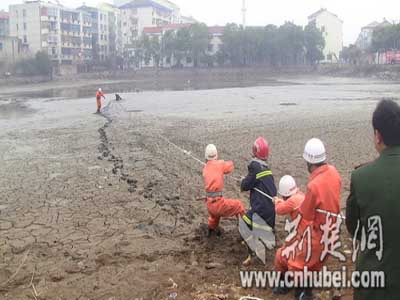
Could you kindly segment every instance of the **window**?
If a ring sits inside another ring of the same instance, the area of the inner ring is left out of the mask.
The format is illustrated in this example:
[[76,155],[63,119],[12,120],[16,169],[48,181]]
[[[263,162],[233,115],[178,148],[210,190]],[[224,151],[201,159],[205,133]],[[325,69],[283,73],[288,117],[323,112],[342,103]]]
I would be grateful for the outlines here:
[[26,17],[26,11],[27,10],[23,9],[23,17]]
[[0,51],[4,50],[3,49],[3,44],[4,43],[0,42]]
[[186,61],[187,64],[191,64],[192,62],[192,58],[191,57],[187,57],[186,60]]
[[208,46],[208,51],[211,52],[213,51],[213,46],[214,45],[210,44]]
[[27,25],[24,21],[23,25],[23,29],[26,30],[27,29]]
[[23,40],[23,41],[26,45],[27,41],[27,37],[28,36],[24,35]]
[[16,25],[16,29],[18,32],[19,28],[19,25],[17,23]]

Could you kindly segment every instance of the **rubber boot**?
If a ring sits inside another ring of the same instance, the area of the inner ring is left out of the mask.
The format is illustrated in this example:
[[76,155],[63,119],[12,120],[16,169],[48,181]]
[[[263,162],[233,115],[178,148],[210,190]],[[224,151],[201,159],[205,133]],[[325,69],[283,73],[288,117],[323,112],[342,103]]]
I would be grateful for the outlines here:
[[312,300],[314,299],[312,291],[312,289],[310,288],[299,289],[301,288],[297,289],[296,288],[295,295],[295,300]]
[[219,227],[216,229],[212,229],[208,228],[208,232],[207,237],[209,237],[209,239],[212,235],[216,234],[215,235],[218,237],[222,236],[222,231]]
[[290,289],[282,285],[283,286],[275,287],[272,289],[272,293],[275,295],[287,295],[290,291]]

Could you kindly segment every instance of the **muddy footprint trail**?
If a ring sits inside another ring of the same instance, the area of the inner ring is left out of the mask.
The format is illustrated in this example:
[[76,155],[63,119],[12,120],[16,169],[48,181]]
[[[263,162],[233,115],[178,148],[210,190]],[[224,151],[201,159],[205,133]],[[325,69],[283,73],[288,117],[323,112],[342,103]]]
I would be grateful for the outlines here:
[[[171,278],[178,286],[175,292],[188,299],[202,299],[207,293],[216,294],[214,283],[230,282],[226,289],[233,289],[238,282],[238,272],[241,261],[245,258],[246,250],[240,242],[236,220],[223,220],[225,232],[223,237],[206,238],[201,224],[206,222],[207,214],[204,202],[195,200],[202,194],[203,185],[201,174],[202,166],[184,155],[158,137],[164,136],[189,149],[195,148],[198,153],[203,146],[196,138],[197,134],[187,134],[186,128],[198,126],[187,121],[140,115],[136,114],[127,119],[109,120],[99,130],[100,141],[99,148],[100,155],[98,159],[106,161],[112,165],[111,172],[123,182],[131,195],[131,200],[136,206],[131,219],[138,220],[133,229],[148,236],[145,242],[146,252],[141,255],[143,265],[159,263],[159,273],[150,275],[148,271],[142,271],[141,276],[151,276],[152,280],[144,285],[152,290],[151,294],[145,293],[152,299],[165,299],[171,292]],[[237,194],[237,187],[232,190]],[[134,189],[130,183],[134,181]]]

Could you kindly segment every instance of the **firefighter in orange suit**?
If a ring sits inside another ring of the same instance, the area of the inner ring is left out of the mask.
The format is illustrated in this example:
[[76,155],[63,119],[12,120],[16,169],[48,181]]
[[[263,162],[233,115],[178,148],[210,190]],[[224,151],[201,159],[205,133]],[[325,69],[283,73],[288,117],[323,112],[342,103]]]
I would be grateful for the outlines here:
[[105,96],[104,93],[103,93],[101,88],[100,87],[96,93],[97,109],[97,113],[100,113],[101,111],[101,106],[102,106],[101,102],[101,98],[104,98],[105,100]]
[[[279,183],[279,187],[278,192],[283,198],[275,197],[274,199],[276,214],[282,216],[289,215],[291,220],[294,221],[298,215],[299,209],[304,200],[305,196],[299,189],[293,177],[288,175],[282,177]],[[283,245],[283,247],[279,248],[276,253],[275,258],[275,270],[284,273],[288,270],[288,262],[287,258],[282,255],[282,251],[286,245]]]
[[[310,174],[309,181],[305,198],[299,209],[301,220],[298,227],[296,239],[302,243],[302,249],[296,249],[294,257],[290,256],[288,260],[288,269],[292,271],[304,271],[306,266],[309,271],[320,271],[325,264],[330,255],[322,256],[324,248],[323,241],[323,233],[322,229],[326,224],[327,214],[321,213],[322,211],[336,215],[340,214],[341,177],[335,167],[326,163],[326,152],[325,147],[321,140],[314,138],[307,142],[304,151],[303,157],[307,163],[308,170]],[[312,293],[312,287],[308,288],[297,288],[295,292],[295,299],[308,300],[314,299]],[[311,248],[309,250],[307,239],[302,239],[303,235],[310,230]],[[276,294],[288,293],[287,289],[273,289]],[[332,222],[336,223],[336,217],[331,216]]]
[[205,152],[206,164],[203,170],[203,175],[206,193],[206,203],[209,215],[208,222],[208,234],[209,236],[214,232],[218,234],[220,233],[218,226],[221,217],[239,217],[243,215],[245,211],[243,204],[240,200],[228,199],[223,197],[224,181],[224,175],[233,172],[234,168],[234,165],[232,161],[228,161],[218,160],[218,154],[216,146],[211,144],[206,147]]

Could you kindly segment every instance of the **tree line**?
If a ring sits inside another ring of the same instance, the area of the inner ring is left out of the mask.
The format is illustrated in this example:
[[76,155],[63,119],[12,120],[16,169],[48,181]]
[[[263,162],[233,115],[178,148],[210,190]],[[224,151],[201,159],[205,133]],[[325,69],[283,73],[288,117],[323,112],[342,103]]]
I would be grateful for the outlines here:
[[161,36],[143,34],[136,46],[135,54],[132,58],[137,64],[144,60],[146,64],[153,60],[155,66],[162,66],[165,58],[169,62],[173,60],[176,66],[182,66],[184,58],[189,58],[195,67],[201,65],[212,66],[216,64],[220,66],[246,66],[267,65],[274,66],[285,65],[314,64],[323,59],[323,50],[325,46],[325,40],[320,30],[312,23],[304,27],[296,25],[292,22],[287,22],[281,26],[270,25],[263,27],[243,27],[232,23],[225,26],[221,40],[222,44],[217,52],[210,51],[210,43],[211,37],[205,24],[201,23],[194,24],[190,27],[167,31]]
[[393,50],[400,50],[400,24],[394,24],[386,26],[382,27],[379,27],[374,30],[371,44],[370,48],[370,52],[375,53],[375,52]]
[[390,50],[400,50],[400,24],[391,24],[393,25],[382,26],[378,27],[373,30],[371,43],[367,49],[363,50],[359,48],[354,44],[344,47],[341,53],[341,59],[346,62],[354,64],[358,64],[364,60],[367,55],[378,53],[383,53]]

